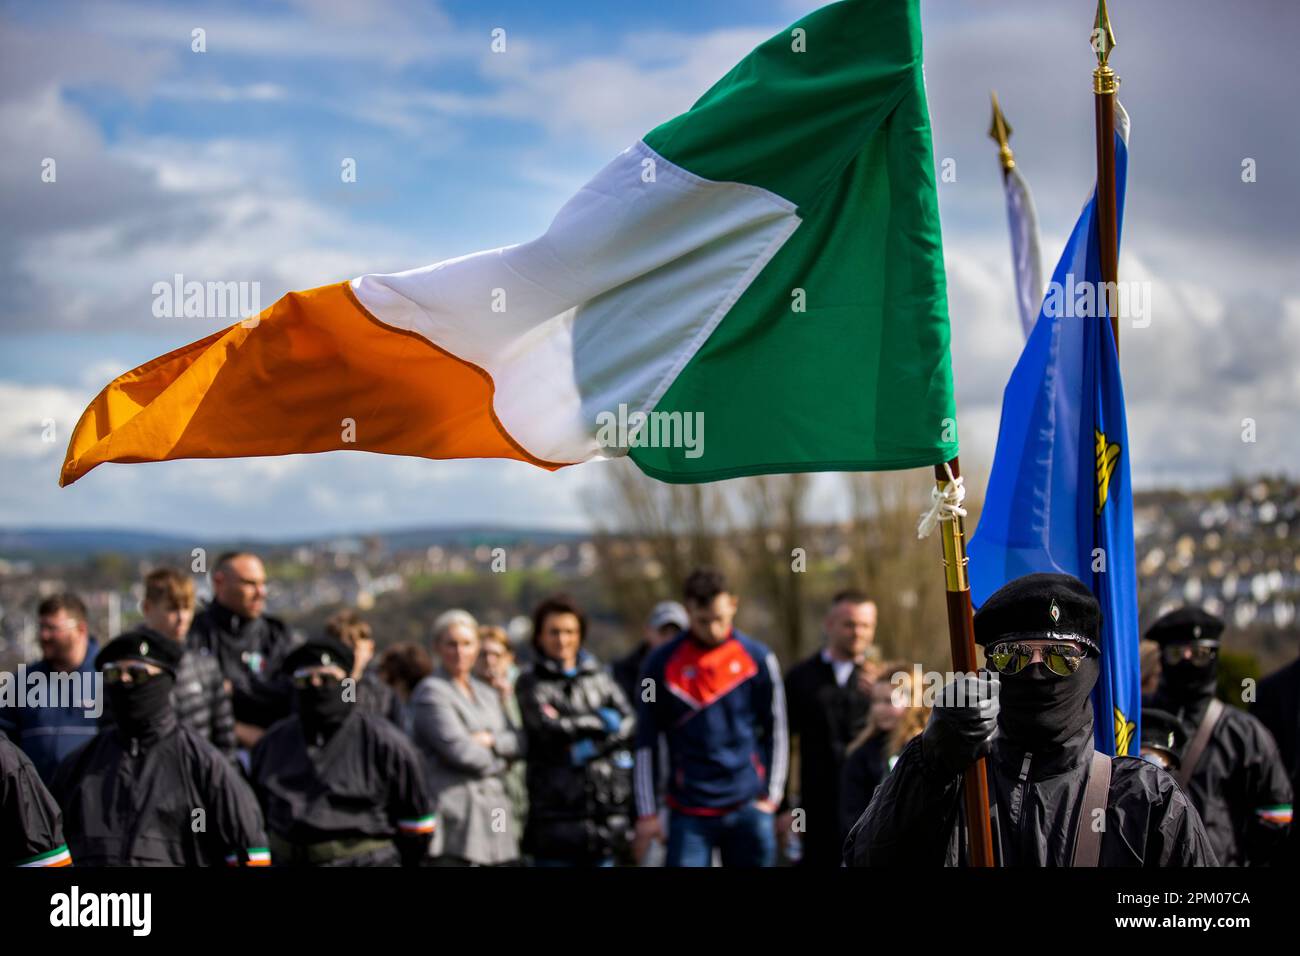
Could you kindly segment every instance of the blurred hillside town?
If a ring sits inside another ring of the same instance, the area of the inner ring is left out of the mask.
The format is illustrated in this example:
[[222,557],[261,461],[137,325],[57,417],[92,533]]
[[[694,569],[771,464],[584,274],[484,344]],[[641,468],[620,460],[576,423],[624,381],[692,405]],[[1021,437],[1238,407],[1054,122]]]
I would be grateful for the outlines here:
[[[620,513],[633,516],[632,528],[563,532],[480,527],[411,530],[285,542],[201,542],[137,533],[100,531],[0,531],[0,669],[38,657],[35,608],[42,597],[67,588],[81,593],[91,610],[92,633],[104,640],[137,621],[143,573],[163,563],[193,573],[201,599],[211,594],[205,564],[232,547],[252,548],[265,558],[270,579],[269,610],[303,633],[315,633],[338,607],[356,607],[373,623],[379,647],[400,640],[426,640],[433,616],[449,607],[465,607],[486,622],[506,627],[515,642],[528,640],[527,610],[545,594],[565,590],[591,609],[593,651],[608,659],[637,643],[645,611],[658,599],[674,596],[685,571],[698,562],[721,564],[743,581],[741,623],[768,641],[786,663],[816,647],[822,600],[841,586],[862,586],[878,597],[881,610],[880,641],[886,651],[944,663],[946,637],[937,541],[915,542],[915,518],[924,505],[925,482],[912,473],[904,482],[893,476],[846,476],[856,505],[853,519],[833,524],[805,524],[801,511],[807,476],[750,479],[740,498],[741,523],[722,524],[722,492],[704,487],[616,488]],[[1158,490],[1137,495],[1134,512],[1143,624],[1183,602],[1198,602],[1229,622],[1228,643],[1263,674],[1295,656],[1300,588],[1300,482],[1263,477],[1203,490]]]

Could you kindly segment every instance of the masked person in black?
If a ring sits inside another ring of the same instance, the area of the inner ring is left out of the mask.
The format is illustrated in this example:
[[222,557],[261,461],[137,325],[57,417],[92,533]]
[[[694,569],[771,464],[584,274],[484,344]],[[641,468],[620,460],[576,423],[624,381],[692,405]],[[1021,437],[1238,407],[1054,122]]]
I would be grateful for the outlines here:
[[1292,811],[1292,789],[1279,751],[1270,733],[1256,717],[1216,699],[1220,639],[1225,626],[1220,619],[1196,607],[1184,607],[1164,615],[1153,624],[1145,636],[1162,646],[1161,679],[1150,704],[1174,715],[1181,722],[1188,741],[1180,754],[1179,782],[1197,808],[1220,863],[1229,866],[1276,864],[1287,840]]
[[975,637],[994,673],[964,674],[948,684],[936,700],[926,730],[906,746],[846,840],[844,862],[858,866],[965,865],[969,858],[964,815],[960,812],[963,771],[987,752],[994,855],[1003,866],[1173,866],[1214,865],[1216,859],[1195,809],[1169,773],[1139,758],[1094,755],[1091,693],[1099,674],[1099,604],[1083,584],[1066,574],[1034,574],[1014,580],[990,596],[975,617]]
[[200,734],[178,722],[171,697],[182,648],[176,641],[133,633],[112,640],[97,656],[96,666],[102,673],[111,725],[67,757],[57,769],[51,790],[63,810],[68,845],[78,865],[119,866],[267,865],[269,858],[261,815],[254,795],[232,764]]
[[296,713],[272,726],[253,749],[250,762],[252,781],[265,810],[274,865],[357,866],[418,865],[426,853],[434,827],[434,808],[425,786],[420,758],[405,736],[384,717],[358,708],[352,678],[353,656],[347,646],[324,638],[301,645],[286,658],[283,667],[294,688]]

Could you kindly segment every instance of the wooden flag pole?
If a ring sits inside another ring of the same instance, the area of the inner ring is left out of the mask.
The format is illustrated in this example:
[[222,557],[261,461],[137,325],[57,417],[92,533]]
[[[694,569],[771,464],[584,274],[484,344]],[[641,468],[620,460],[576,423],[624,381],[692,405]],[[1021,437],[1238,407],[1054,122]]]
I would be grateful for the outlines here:
[[[1105,0],[1099,1],[1091,42],[1099,64],[1093,73],[1097,164],[1097,198],[1101,275],[1107,290],[1115,289],[1117,280],[1117,208],[1115,162],[1115,104],[1119,79],[1108,64],[1108,58],[1116,43],[1109,19]],[[1119,320],[1115,295],[1106,299],[1117,355],[1119,348]],[[1100,293],[1095,300],[1100,303],[1103,299]]]
[[[978,669],[976,655],[964,525],[961,515],[954,514],[939,523],[943,554],[950,643],[953,671],[959,673],[972,673]],[[994,864],[990,818],[990,807],[985,758],[980,758],[965,771],[963,777],[963,798],[969,839],[968,844],[971,866],[991,868]],[[938,488],[942,492],[950,482],[944,465],[936,465],[934,471]],[[955,457],[946,464],[954,479],[960,476],[959,459]]]

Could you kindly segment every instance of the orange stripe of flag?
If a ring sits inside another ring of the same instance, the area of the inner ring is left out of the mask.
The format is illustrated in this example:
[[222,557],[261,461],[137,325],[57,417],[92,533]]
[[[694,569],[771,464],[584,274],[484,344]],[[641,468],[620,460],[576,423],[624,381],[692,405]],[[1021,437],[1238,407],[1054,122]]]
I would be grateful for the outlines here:
[[[422,336],[380,323],[359,304],[346,282],[286,295],[255,319],[235,325],[158,358],[118,377],[95,398],[73,430],[59,483],[68,486],[101,463],[278,455],[353,450],[431,458],[505,458],[525,461],[553,470],[563,465],[534,458],[505,431],[492,409],[493,381],[486,371],[437,347]],[[347,420],[354,422],[353,435],[345,436]]]

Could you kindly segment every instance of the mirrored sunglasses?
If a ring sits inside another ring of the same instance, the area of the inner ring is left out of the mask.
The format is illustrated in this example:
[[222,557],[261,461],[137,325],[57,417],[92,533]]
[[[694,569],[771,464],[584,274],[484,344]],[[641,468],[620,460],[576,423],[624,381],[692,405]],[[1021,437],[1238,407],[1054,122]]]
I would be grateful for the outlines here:
[[[988,665],[999,673],[1011,675],[1020,673],[1030,664],[1034,656],[1035,646],[1018,643],[1003,643],[991,646],[986,655]],[[1067,644],[1053,643],[1039,646],[1042,662],[1052,674],[1064,677],[1070,676],[1077,671],[1085,655],[1083,651]]]

